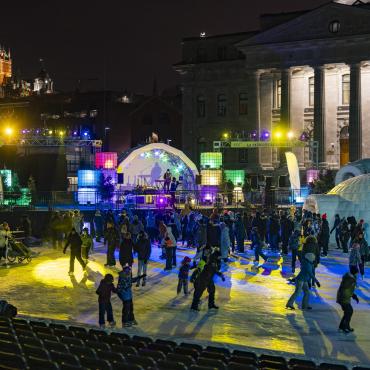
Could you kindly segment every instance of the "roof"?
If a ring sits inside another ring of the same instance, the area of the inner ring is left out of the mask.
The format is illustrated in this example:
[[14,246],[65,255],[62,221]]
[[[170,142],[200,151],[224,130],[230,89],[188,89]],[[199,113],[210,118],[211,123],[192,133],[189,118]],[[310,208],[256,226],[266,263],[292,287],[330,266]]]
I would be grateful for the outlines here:
[[213,35],[207,36],[203,38],[199,36],[189,37],[183,38],[182,42],[192,41],[213,39],[227,37],[233,37],[241,36],[245,37],[252,36],[258,33],[260,31],[258,30],[254,30],[252,31],[248,31],[232,33],[220,34]]

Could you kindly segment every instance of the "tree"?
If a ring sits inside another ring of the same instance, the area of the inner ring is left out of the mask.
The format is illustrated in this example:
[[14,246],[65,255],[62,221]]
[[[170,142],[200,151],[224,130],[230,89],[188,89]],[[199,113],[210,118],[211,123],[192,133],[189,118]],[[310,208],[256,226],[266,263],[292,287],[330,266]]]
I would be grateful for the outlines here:
[[114,192],[115,188],[114,186],[112,177],[110,176],[105,177],[103,173],[101,173],[98,180],[98,192],[100,196],[103,201],[110,201],[113,197]]
[[335,184],[334,181],[335,178],[334,173],[332,170],[323,170],[321,171],[320,171],[318,179],[314,180],[314,182],[310,184],[311,192],[311,193],[316,194],[322,194],[327,192],[333,188]]

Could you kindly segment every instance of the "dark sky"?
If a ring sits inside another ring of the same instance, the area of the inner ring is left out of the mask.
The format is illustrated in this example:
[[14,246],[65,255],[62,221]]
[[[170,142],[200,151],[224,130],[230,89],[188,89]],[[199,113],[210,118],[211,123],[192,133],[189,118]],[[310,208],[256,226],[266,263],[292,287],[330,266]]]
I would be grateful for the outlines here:
[[106,87],[110,89],[126,89],[139,93],[151,93],[153,80],[156,75],[159,89],[176,84],[176,75],[171,66],[181,59],[181,38],[189,36],[198,36],[200,31],[206,31],[208,35],[253,30],[258,28],[258,18],[261,13],[292,11],[316,7],[329,1],[325,0],[138,0],[101,0],[19,1],[5,1],[1,8],[0,44],[11,49],[15,72],[20,69],[22,78],[34,77],[40,69],[38,61],[40,57],[44,58],[48,72],[54,80],[56,89],[63,90],[74,89],[77,79],[86,79],[97,78],[97,82],[84,82],[103,89],[104,83],[104,64],[106,68]]

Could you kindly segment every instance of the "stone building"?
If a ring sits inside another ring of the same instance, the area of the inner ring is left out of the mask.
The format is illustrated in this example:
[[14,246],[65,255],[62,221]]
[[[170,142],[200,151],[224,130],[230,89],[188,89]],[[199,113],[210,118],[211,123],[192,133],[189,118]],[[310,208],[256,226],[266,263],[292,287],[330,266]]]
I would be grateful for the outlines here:
[[[304,132],[318,143],[318,161],[321,168],[337,169],[348,162],[370,156],[370,5],[357,0],[352,6],[332,2],[312,10],[290,13],[262,15],[260,31],[225,35],[209,36],[202,34],[198,37],[183,39],[183,60],[174,67],[181,75],[183,91],[183,150],[198,164],[200,152],[212,149],[212,142],[219,139],[224,132],[238,132],[243,137],[254,131],[260,136],[264,129],[272,133],[278,129],[289,130],[298,137]],[[264,173],[269,177],[281,166],[278,148],[260,148],[256,149],[230,149],[225,152],[225,168],[243,168],[255,173]],[[301,171],[313,165],[307,148],[294,148]]]

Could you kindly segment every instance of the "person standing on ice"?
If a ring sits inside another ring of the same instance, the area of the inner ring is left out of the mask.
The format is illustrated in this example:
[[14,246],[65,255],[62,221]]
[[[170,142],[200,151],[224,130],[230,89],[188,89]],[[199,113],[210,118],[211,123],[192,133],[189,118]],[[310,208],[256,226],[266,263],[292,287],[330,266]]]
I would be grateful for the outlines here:
[[261,256],[265,261],[266,262],[268,261],[268,257],[263,253],[262,248],[264,244],[264,243],[261,238],[261,236],[257,227],[256,226],[252,228],[251,238],[252,240],[252,249],[254,249],[255,257],[254,263],[259,263],[259,257]]
[[229,261],[228,260],[229,251],[231,246],[230,236],[229,229],[225,222],[220,222],[219,227],[220,225],[221,235],[220,247],[221,255],[221,259],[225,262]]
[[64,248],[63,252],[65,255],[67,249],[69,245],[71,250],[70,256],[70,260],[69,275],[73,275],[74,271],[74,262],[76,258],[81,265],[84,271],[86,268],[86,264],[83,260],[81,256],[81,251],[82,241],[79,234],[78,234],[74,228],[72,228],[70,234],[68,235],[66,244]]
[[310,294],[309,289],[309,285],[312,280],[314,280],[317,286],[320,287],[320,284],[314,275],[314,267],[315,255],[312,253],[307,253],[302,260],[300,273],[297,276],[295,280],[296,286],[294,292],[287,302],[286,307],[288,309],[295,310],[294,303],[302,289],[303,291],[302,310],[309,310],[313,308],[309,304],[309,296]]
[[325,212],[322,216],[322,221],[320,231],[318,235],[318,240],[320,248],[322,252],[322,256],[326,257],[328,253],[328,247],[330,235],[329,224],[327,220],[327,216]]
[[337,303],[340,304],[344,314],[339,326],[339,330],[340,330],[347,334],[355,330],[350,326],[350,322],[353,314],[353,308],[351,304],[351,299],[354,299],[359,304],[359,300],[356,294],[354,293],[356,285],[356,278],[358,273],[358,269],[354,266],[350,266],[350,271],[346,273],[342,276],[342,280],[339,288],[337,294]]
[[212,252],[208,260],[203,269],[196,278],[194,282],[194,286],[195,290],[191,307],[191,310],[196,311],[200,311],[199,306],[200,299],[206,288],[209,294],[208,301],[208,309],[216,309],[220,308],[215,304],[215,285],[213,280],[215,275],[221,276],[222,281],[226,281],[223,275],[220,271],[220,253],[218,247],[212,251]]
[[115,250],[119,243],[119,234],[114,225],[111,221],[107,223],[107,228],[104,237],[105,243],[107,246],[107,261],[105,265],[106,266],[115,266],[116,262],[114,254]]
[[[138,267],[137,276],[140,276],[142,272],[145,276],[147,272],[147,266],[151,253],[151,244],[147,234],[143,231],[139,233],[139,235],[138,239],[134,247],[134,249],[138,256]],[[142,282],[142,286],[146,286],[146,278],[144,277]],[[138,280],[136,284],[137,287],[141,286],[140,285],[140,280]]]

